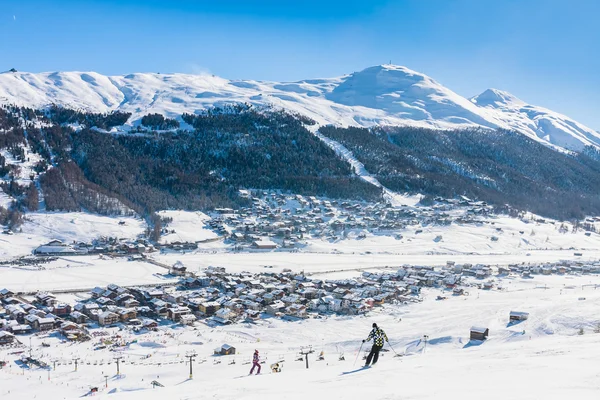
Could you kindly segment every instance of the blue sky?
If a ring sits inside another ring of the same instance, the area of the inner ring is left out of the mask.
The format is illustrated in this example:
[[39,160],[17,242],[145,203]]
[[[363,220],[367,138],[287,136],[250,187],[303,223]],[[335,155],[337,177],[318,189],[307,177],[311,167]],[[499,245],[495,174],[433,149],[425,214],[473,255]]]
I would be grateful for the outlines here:
[[492,87],[508,91],[528,102],[562,112],[600,131],[600,29],[598,25],[600,0],[422,0],[406,1],[262,0],[160,1],[156,0],[56,1],[0,0],[0,71],[14,67],[23,71],[92,70],[107,74],[123,74],[133,72],[209,72],[223,77],[284,81],[340,75],[390,61],[426,73],[461,95],[472,96]]

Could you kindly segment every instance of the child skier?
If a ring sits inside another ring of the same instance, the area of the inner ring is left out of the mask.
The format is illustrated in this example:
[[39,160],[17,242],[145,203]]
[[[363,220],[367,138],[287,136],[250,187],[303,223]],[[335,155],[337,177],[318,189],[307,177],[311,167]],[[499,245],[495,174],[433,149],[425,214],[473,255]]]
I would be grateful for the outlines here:
[[261,368],[258,349],[257,351],[256,349],[253,356],[253,364],[250,372],[249,375],[252,375],[254,371],[255,367],[257,367],[257,371],[256,375],[260,374]]
[[387,342],[388,340],[387,336],[383,330],[378,327],[376,323],[373,323],[372,328],[373,328],[366,340],[363,340],[363,344],[364,343],[373,339],[373,345],[371,350],[366,360],[365,367],[368,367],[372,360],[372,365],[376,364],[378,360],[380,350],[384,347],[384,341]]

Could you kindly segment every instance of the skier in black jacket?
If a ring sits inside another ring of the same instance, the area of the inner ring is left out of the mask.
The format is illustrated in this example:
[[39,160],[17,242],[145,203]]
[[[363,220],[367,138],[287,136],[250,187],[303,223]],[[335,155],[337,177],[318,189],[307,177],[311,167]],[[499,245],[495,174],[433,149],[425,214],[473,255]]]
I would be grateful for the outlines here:
[[362,341],[363,343],[367,342],[373,339],[373,345],[371,350],[367,358],[365,365],[366,367],[370,365],[372,360],[372,365],[376,364],[378,360],[380,350],[384,347],[384,341],[387,342],[388,340],[387,336],[383,330],[378,327],[376,323],[373,323],[372,327],[373,327],[367,339]]

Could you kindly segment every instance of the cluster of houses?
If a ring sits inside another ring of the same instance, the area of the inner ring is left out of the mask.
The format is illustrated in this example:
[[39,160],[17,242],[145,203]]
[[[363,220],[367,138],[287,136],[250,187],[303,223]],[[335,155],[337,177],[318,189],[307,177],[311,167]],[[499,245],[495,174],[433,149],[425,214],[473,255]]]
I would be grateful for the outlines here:
[[[457,295],[463,295],[466,287],[476,285],[483,289],[494,289],[496,284],[492,278],[510,274],[528,277],[532,274],[565,274],[600,273],[600,263],[561,262],[541,265],[520,264],[494,267],[487,265],[457,264],[449,260],[444,267],[419,266],[383,267],[377,272],[364,271],[358,278],[332,280],[316,279],[285,269],[280,272],[266,270],[260,273],[228,273],[224,267],[208,267],[199,275],[189,272],[180,261],[171,267],[171,273],[181,277],[178,286],[159,286],[127,288],[112,284],[92,289],[88,299],[72,304],[60,303],[52,293],[38,292],[30,301],[6,289],[0,290],[0,345],[11,343],[16,335],[38,331],[59,330],[68,340],[84,340],[90,337],[88,330],[89,326],[112,326],[116,324],[128,324],[134,329],[156,329],[161,319],[184,325],[192,325],[200,319],[208,323],[225,324],[259,319],[265,314],[285,318],[307,318],[312,315],[333,313],[351,315],[363,314],[376,307],[388,303],[394,304],[420,301],[419,293],[423,287],[447,288]],[[510,320],[522,318],[521,314],[515,313]]]
[[[422,205],[393,207],[385,203],[367,203],[321,199],[313,196],[289,195],[266,191],[242,191],[251,201],[251,206],[238,209],[216,208],[206,226],[220,235],[215,240],[224,239],[237,250],[273,250],[278,248],[291,249],[302,247],[307,239],[319,238],[332,241],[343,239],[352,235],[359,239],[366,237],[367,233],[391,235],[403,239],[397,232],[411,226],[416,234],[422,232],[421,226],[431,225],[468,224],[483,222],[494,224],[482,218],[493,214],[494,208],[483,201],[476,201],[463,197],[456,199],[435,198],[431,206]],[[144,258],[143,254],[163,249],[177,251],[192,251],[198,248],[198,242],[171,242],[163,244],[153,244],[143,238],[132,240],[113,238],[102,238],[89,242],[64,243],[59,240],[54,240],[35,249],[34,254],[38,256],[53,256],[99,254],[108,254],[118,256],[128,256],[132,259]],[[536,219],[535,223],[547,223],[542,219]],[[492,241],[499,240],[498,236],[491,236]],[[165,227],[164,232],[174,232]],[[442,240],[441,235],[435,240]]]
[[89,335],[81,320],[76,319],[77,314],[69,304],[58,302],[55,296],[50,293],[38,292],[33,300],[29,301],[7,289],[1,289],[0,294],[0,345],[10,344],[15,341],[15,335],[30,333],[34,331],[41,332],[59,330],[68,340],[86,340]]
[[[404,207],[396,208],[384,203],[364,203],[319,199],[313,196],[287,196],[279,193],[265,192],[255,193],[256,198],[247,193],[253,205],[239,210],[227,209],[216,209],[216,215],[209,221],[208,226],[235,244],[238,249],[251,248],[257,249],[292,248],[298,247],[307,237],[334,240],[343,238],[350,232],[377,232],[394,232],[410,225],[414,226],[431,224],[446,225],[453,223],[471,223],[481,216],[493,213],[493,208],[485,203],[467,199],[455,200],[436,199],[437,203],[430,207]],[[453,212],[459,207],[465,212],[459,213]]]
[[530,277],[533,275],[553,275],[557,274],[561,275],[568,274],[574,274],[578,275],[583,274],[600,274],[600,262],[584,262],[563,260],[558,262],[552,263],[530,264],[512,264],[505,267],[498,267],[497,270],[499,275],[506,275],[510,274],[519,275],[526,278]]

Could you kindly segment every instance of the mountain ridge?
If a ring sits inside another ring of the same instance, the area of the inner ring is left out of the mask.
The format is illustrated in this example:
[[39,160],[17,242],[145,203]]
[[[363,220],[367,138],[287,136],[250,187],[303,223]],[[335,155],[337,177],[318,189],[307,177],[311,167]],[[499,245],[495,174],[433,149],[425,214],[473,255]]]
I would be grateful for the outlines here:
[[427,75],[402,66],[390,65],[379,65],[339,77],[301,80],[294,82],[275,82],[251,80],[230,80],[212,75],[141,73],[107,76],[94,72],[47,72],[43,73],[7,72],[0,74],[0,104],[13,104],[34,108],[44,108],[54,104],[64,107],[104,113],[114,111],[132,112],[128,127],[136,127],[144,115],[157,112],[171,118],[180,118],[183,113],[195,113],[212,107],[235,103],[245,103],[283,109],[310,117],[320,125],[353,126],[411,126],[443,130],[480,127],[491,129],[501,128],[517,131],[537,141],[558,149],[580,151],[586,146],[600,147],[600,133],[562,114],[526,103],[509,93],[496,89],[489,89],[469,99],[459,95]]

